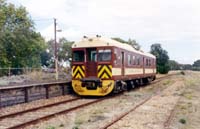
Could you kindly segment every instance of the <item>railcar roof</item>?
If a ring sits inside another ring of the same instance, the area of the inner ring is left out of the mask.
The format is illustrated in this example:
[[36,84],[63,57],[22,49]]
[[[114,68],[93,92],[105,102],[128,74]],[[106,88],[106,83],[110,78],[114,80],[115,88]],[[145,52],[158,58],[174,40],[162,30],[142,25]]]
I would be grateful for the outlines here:
[[80,41],[79,42],[75,42],[72,46],[72,48],[79,48],[94,47],[110,46],[113,46],[121,48],[126,50],[131,51],[138,54],[148,56],[154,58],[155,58],[155,56],[149,53],[142,52],[137,50],[130,45],[116,41],[112,39],[100,37],[95,37],[91,38],[84,38]]

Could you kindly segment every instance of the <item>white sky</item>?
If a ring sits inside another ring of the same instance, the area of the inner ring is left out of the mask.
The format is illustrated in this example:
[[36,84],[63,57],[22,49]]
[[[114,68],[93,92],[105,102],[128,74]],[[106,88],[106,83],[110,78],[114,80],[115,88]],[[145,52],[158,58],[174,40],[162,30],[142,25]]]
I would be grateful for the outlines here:
[[[179,62],[180,63],[187,63],[192,64],[195,60],[200,59],[200,0],[8,0],[8,1],[17,5],[21,5],[25,6],[30,15],[36,24],[36,29],[47,39],[53,38],[53,19],[51,18],[58,18],[58,27],[63,31],[58,33],[58,37],[66,37],[67,39],[76,41],[81,39],[83,35],[94,36],[97,34],[107,37],[119,37],[127,40],[129,38],[136,39],[142,47],[144,51],[150,51],[150,45],[154,43],[161,43],[163,48],[168,51],[170,58]],[[52,20],[41,20],[43,19],[52,19]]]

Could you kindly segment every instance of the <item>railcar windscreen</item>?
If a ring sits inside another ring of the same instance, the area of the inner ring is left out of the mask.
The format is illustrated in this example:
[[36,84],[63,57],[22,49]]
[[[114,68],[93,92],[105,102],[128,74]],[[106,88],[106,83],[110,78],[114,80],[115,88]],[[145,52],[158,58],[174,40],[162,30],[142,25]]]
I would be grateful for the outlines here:
[[84,51],[80,50],[78,51],[73,51],[73,61],[76,62],[84,62]]
[[111,61],[111,49],[105,49],[103,50],[98,50],[98,61],[100,62],[107,61]]

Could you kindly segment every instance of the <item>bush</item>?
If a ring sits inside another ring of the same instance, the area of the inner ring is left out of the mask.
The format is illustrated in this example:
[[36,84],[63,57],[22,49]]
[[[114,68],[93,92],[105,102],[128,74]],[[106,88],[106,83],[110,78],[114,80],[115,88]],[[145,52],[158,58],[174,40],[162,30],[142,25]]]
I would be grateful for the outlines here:
[[185,72],[183,71],[179,72],[183,75],[185,75]]
[[180,123],[185,124],[186,122],[186,120],[182,118],[182,119],[179,120]]

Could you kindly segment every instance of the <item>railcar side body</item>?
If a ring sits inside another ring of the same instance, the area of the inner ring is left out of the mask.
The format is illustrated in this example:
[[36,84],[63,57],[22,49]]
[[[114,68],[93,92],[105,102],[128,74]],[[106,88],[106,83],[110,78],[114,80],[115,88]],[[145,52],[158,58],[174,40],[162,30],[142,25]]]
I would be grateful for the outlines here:
[[82,41],[74,43],[72,46],[72,57],[73,55],[72,64],[72,86],[75,92],[80,95],[93,96],[104,96],[109,94],[112,92],[118,92],[123,90],[128,89],[137,85],[140,83],[146,83],[155,79],[156,73],[156,58],[151,54],[135,50],[134,48],[127,44],[124,44],[111,39],[108,39],[100,37],[96,37],[92,38],[84,38]]

